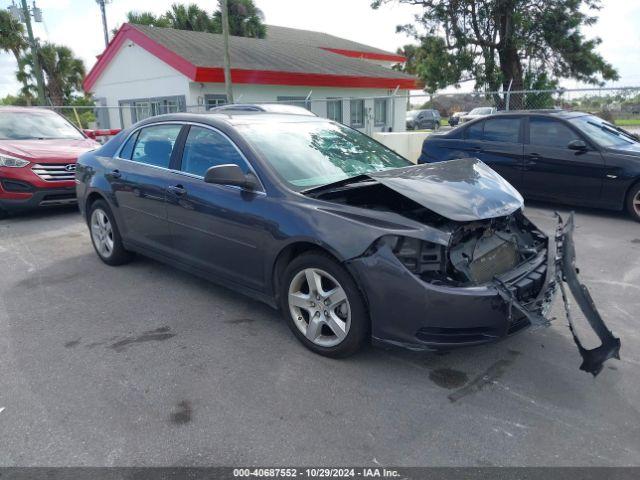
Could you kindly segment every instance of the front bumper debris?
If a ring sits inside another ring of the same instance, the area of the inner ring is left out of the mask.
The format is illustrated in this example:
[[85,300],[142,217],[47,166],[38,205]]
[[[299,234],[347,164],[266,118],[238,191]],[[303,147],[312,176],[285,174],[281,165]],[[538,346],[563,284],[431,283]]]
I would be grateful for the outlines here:
[[[573,240],[574,217],[572,212],[564,225],[558,213],[558,225],[556,233],[556,241],[558,253],[556,260],[556,274],[563,300],[570,330],[583,360],[580,369],[590,373],[595,376],[602,370],[604,362],[610,358],[620,359],[621,342],[607,327],[598,311],[588,290],[584,284],[580,283],[578,276],[579,271],[575,265],[575,248]],[[577,336],[564,283],[568,285],[570,291],[591,327],[601,341],[601,345],[590,350],[585,348]]]
[[[548,283],[545,287],[546,297],[551,299],[559,286],[570,330],[583,361],[579,369],[590,373],[595,376],[602,370],[604,362],[610,358],[620,359],[619,354],[621,342],[607,327],[597,309],[587,288],[578,280],[578,270],[575,265],[575,248],[573,240],[574,217],[572,212],[564,224],[558,213],[558,225],[555,236],[556,254],[553,260],[548,267],[550,269],[547,275]],[[513,290],[506,284],[498,279],[494,279],[494,284],[499,294],[508,306],[510,319],[514,309],[524,315],[535,326],[548,326],[550,322],[545,315],[549,302],[541,306],[544,308],[534,309],[528,308],[518,300]],[[586,349],[578,338],[566,290],[565,283],[595,333],[601,341],[601,345],[592,349]]]

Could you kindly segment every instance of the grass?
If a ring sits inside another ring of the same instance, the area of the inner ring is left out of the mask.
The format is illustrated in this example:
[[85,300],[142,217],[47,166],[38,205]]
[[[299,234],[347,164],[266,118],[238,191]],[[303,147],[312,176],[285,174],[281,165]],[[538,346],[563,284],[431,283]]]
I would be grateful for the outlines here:
[[619,119],[615,121],[615,124],[619,126],[640,126],[640,118],[633,118],[631,119]]

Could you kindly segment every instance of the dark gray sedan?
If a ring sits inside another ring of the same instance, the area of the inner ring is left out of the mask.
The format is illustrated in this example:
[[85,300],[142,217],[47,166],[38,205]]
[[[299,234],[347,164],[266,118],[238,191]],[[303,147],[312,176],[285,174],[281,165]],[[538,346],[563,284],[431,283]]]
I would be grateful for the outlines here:
[[567,283],[603,342],[598,351],[579,348],[584,360],[582,368],[596,375],[605,359],[618,354],[619,342],[604,325],[575,275],[570,221],[559,229],[555,245],[522,214],[522,196],[501,177],[477,159],[464,159],[440,164],[416,166],[369,137],[343,125],[316,117],[262,113],[243,114],[169,115],[150,118],[122,132],[103,147],[80,157],[76,177],[79,205],[88,222],[94,247],[100,259],[111,266],[126,263],[134,251],[170,263],[280,308],[293,332],[307,348],[324,355],[338,357],[354,353],[367,341],[416,349],[445,349],[488,342],[516,332],[533,323],[546,324],[545,313],[559,284]]

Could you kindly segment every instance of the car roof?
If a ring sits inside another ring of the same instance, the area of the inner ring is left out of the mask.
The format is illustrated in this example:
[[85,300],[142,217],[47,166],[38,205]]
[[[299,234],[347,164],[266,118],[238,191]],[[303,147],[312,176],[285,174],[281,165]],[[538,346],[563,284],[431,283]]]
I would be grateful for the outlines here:
[[214,107],[208,110],[212,112],[221,111],[233,111],[231,110],[242,111],[266,112],[279,113],[296,114],[297,111],[301,115],[306,115],[310,116],[315,115],[312,112],[301,106],[282,103],[246,103],[242,104],[227,104]]
[[589,113],[578,111],[561,110],[551,109],[537,109],[539,110],[531,109],[533,110],[528,110],[500,111],[497,112],[496,115],[505,116],[510,115],[514,116],[519,115],[532,115],[551,116],[565,118],[572,118],[589,115]]
[[316,116],[291,114],[287,113],[276,113],[257,111],[219,111],[221,112],[193,113],[180,113],[160,115],[143,120],[139,125],[159,122],[176,121],[182,121],[200,123],[210,123],[223,122],[231,126],[264,123],[290,123],[313,122],[331,122],[331,120]]

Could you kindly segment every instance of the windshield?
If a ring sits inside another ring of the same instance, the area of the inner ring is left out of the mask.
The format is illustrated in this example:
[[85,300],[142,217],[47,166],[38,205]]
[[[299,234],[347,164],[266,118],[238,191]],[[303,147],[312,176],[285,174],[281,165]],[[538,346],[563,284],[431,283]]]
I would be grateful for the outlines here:
[[476,108],[470,111],[469,114],[472,115],[487,115],[492,113],[492,108],[488,107],[484,107],[486,108]]
[[632,138],[629,133],[593,115],[586,115],[570,119],[568,121],[601,146],[609,147],[610,146],[624,146],[638,142]]
[[409,161],[380,144],[364,134],[333,122],[316,122],[286,123],[261,123],[237,126],[248,142],[261,153],[266,160],[287,183],[296,190],[302,190],[346,179],[371,172],[412,165]]
[[52,112],[30,112],[0,111],[0,139],[5,140],[48,139],[83,139],[82,134],[72,125],[62,117]]
[[410,119],[414,119],[418,115],[420,111],[418,110],[414,110],[412,111],[408,111],[406,114],[406,118]]

